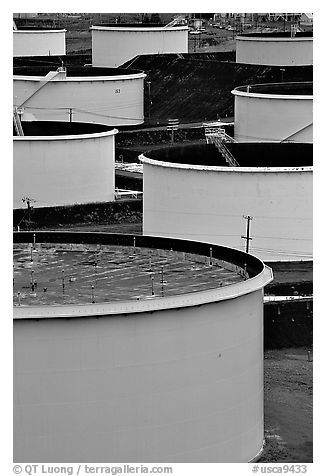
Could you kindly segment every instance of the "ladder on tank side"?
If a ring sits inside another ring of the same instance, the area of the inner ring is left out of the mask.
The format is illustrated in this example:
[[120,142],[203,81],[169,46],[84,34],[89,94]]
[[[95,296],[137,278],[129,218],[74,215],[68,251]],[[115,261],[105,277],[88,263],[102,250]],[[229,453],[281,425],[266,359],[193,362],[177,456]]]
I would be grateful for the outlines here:
[[16,107],[14,107],[13,112],[13,121],[17,136],[24,136],[24,134],[20,118]]

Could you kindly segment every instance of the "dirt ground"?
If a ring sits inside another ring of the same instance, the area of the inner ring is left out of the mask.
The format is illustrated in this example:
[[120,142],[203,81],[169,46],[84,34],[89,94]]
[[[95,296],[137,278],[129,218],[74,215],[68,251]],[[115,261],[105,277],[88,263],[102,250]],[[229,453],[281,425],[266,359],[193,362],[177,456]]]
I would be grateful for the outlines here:
[[264,370],[265,425],[265,438],[266,442],[264,450],[258,462],[279,462],[308,463],[313,461],[313,425],[312,392],[313,363],[308,360],[307,348],[290,348],[265,351]]
[[281,284],[292,282],[313,281],[313,265],[312,261],[303,261],[299,262],[293,262],[290,268],[287,262],[269,263],[266,262],[267,265],[273,267],[274,283],[283,283]]

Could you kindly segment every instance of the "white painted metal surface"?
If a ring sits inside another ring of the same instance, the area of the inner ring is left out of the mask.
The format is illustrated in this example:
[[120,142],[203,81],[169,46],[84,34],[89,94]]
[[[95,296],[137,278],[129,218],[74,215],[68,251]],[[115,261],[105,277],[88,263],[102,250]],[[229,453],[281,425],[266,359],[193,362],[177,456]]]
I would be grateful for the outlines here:
[[308,301],[313,299],[313,297],[312,295],[306,296],[308,295],[302,296],[292,296],[294,295],[288,296],[283,296],[269,295],[265,295],[264,298],[264,303],[275,302],[297,301]]
[[28,76],[14,75],[13,92],[14,105],[18,106],[27,99],[23,111],[23,120],[48,120],[65,121],[90,122],[104,124],[112,126],[125,125],[136,125],[144,122],[144,80],[147,74],[141,73],[120,74],[118,69],[116,75],[108,76],[103,75],[95,76],[80,76],[70,77],[65,74],[61,77],[50,81],[32,97],[28,99],[39,86],[40,82],[45,79],[41,76]]
[[22,198],[27,196],[35,200],[34,207],[41,207],[61,205],[68,205],[101,201],[113,201],[115,193],[114,166],[115,143],[114,137],[118,130],[114,129],[106,132],[78,135],[46,136],[30,136],[14,137],[13,152],[14,157],[13,174],[14,208],[23,208]]
[[283,141],[296,142],[305,142],[312,143],[313,139],[313,96],[300,94],[276,94],[264,92],[259,93],[241,90],[237,88],[232,91],[235,97],[235,106],[234,137],[237,142],[279,142]]
[[118,200],[120,199],[129,197],[130,198],[140,198],[143,196],[143,192],[137,191],[138,190],[122,189],[116,188],[115,191],[115,199]]
[[[265,267],[262,273],[244,282],[212,291],[210,300],[203,291],[189,294],[187,307],[172,307],[162,298],[133,303],[136,313],[130,307],[121,312],[125,304],[114,303],[117,312],[99,317],[78,317],[70,319],[22,319],[17,316],[14,323],[14,461],[63,462],[115,461],[126,462],[247,462],[256,456],[263,444],[263,288],[272,278],[271,270]],[[244,284],[248,291],[242,295],[241,289]]]
[[278,37],[258,36],[253,35],[252,37],[248,36],[236,36],[236,62],[241,63],[266,65],[287,66],[301,66],[313,64],[313,37],[294,36],[293,38],[289,37]]
[[16,19],[26,19],[35,18],[39,15],[37,13],[33,13],[31,12],[29,13],[13,13],[13,18]]
[[54,30],[45,30],[40,29],[20,30],[13,30],[13,57],[30,56],[43,56],[66,55],[66,37],[65,39],[66,29]]
[[92,26],[92,58],[93,66],[99,66],[116,67],[121,65],[136,56],[143,54],[188,53],[188,26],[162,27],[143,27],[121,26],[117,25],[115,26]]
[[180,164],[156,161],[142,155],[140,159],[143,164],[144,195],[143,216],[143,230],[144,234],[204,241],[245,250],[246,241],[240,237],[246,234],[246,222],[243,215],[249,215],[253,217],[250,227],[250,252],[261,259],[271,261],[312,260],[312,167],[285,168],[267,167],[218,167]]
[[143,172],[143,168],[142,164],[137,163],[121,162],[115,162],[115,168],[116,170],[125,171],[142,174]]

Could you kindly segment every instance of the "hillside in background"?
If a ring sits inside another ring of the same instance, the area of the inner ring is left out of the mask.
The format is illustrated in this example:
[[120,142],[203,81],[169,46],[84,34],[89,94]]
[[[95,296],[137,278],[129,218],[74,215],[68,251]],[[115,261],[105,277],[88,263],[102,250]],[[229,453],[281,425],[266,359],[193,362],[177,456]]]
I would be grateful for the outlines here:
[[[246,65],[234,62],[234,52],[213,53],[150,55],[141,55],[125,63],[122,67],[144,70],[147,75],[145,87],[145,115],[151,124],[164,124],[168,118],[177,118],[183,122],[198,122],[208,120],[216,120],[217,116],[222,117],[233,116],[234,97],[231,93],[232,89],[238,86],[249,84],[272,82],[288,81],[312,81],[312,67],[285,67],[283,72],[280,67],[272,66]],[[152,103],[149,108],[150,99]]]

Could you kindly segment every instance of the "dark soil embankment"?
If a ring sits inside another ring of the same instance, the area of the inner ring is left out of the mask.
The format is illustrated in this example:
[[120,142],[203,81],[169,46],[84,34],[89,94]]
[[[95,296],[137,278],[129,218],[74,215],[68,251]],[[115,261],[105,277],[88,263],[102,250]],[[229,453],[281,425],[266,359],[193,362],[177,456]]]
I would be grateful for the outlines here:
[[[164,129],[143,130],[145,131],[140,130],[136,132],[126,132],[120,131],[116,138],[116,147],[125,147],[140,146],[143,150],[147,145],[147,149],[153,147],[154,144],[158,147],[162,147],[162,145],[171,145],[171,131]],[[201,140],[205,141],[205,133],[202,127],[197,128],[181,129],[174,131],[174,143],[188,142],[192,142]]]
[[271,82],[312,81],[312,67],[284,67],[285,71],[281,71],[279,67],[271,66],[250,65],[218,60],[212,60],[208,54],[204,60],[201,54],[186,54],[178,55],[141,55],[121,66],[144,70],[147,75],[146,82],[151,82],[150,91],[146,84],[145,97],[145,117],[149,116],[149,101],[151,101],[150,114],[150,123],[155,125],[159,121],[164,121],[170,118],[177,118],[183,122],[211,120],[216,120],[218,113],[220,117],[234,116],[234,97],[230,91],[236,87],[250,84]]
[[99,225],[137,224],[142,222],[142,199],[131,199],[129,200],[120,200],[113,202],[94,203],[78,205],[54,207],[36,208],[31,211],[30,221],[26,209],[15,209],[13,215],[13,225],[16,229],[19,224],[21,230],[51,228],[72,227],[75,225],[85,225],[93,227]]

